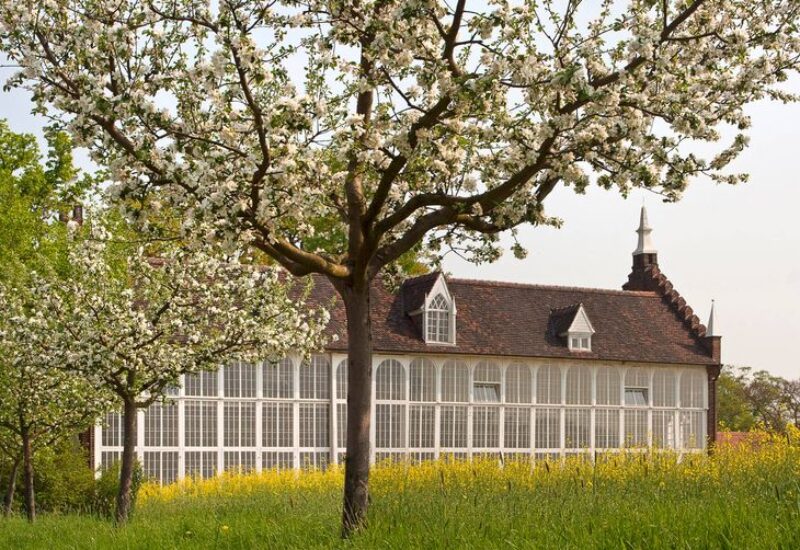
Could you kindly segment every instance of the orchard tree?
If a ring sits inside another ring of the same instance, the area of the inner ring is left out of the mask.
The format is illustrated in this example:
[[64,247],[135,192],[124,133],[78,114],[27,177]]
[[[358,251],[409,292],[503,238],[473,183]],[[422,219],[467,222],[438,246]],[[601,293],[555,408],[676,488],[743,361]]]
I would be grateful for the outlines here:
[[[40,336],[34,331],[50,327],[40,319],[29,326],[18,322],[36,313],[35,304],[25,302],[20,289],[24,289],[38,273],[54,276],[63,275],[66,269],[67,227],[57,220],[66,216],[76,202],[85,199],[99,182],[97,177],[81,173],[74,165],[71,141],[67,134],[46,128],[47,153],[44,159],[34,135],[12,132],[5,120],[0,120],[0,285],[5,285],[2,295],[13,294],[7,301],[0,300],[1,323],[6,324],[9,350],[0,354],[0,413],[0,453],[8,459],[9,466],[3,503],[4,515],[11,513],[19,468],[22,463],[23,439],[28,439],[30,453],[73,433],[72,429],[85,427],[86,417],[74,410],[61,410],[59,405],[70,401],[58,398],[60,394],[82,388],[71,387],[69,379],[53,369],[54,365],[43,361],[32,344]],[[27,482],[28,513],[35,515],[32,482]],[[85,407],[84,412],[90,415],[91,407]],[[34,474],[29,467],[29,479]]]
[[[706,176],[717,182],[736,183],[745,177],[724,170],[747,144],[745,105],[764,98],[795,100],[779,86],[798,66],[797,0],[632,0],[628,2],[564,0],[459,0],[263,1],[241,0],[21,0],[6,4],[0,13],[3,51],[22,68],[7,84],[31,89],[38,110],[56,118],[111,171],[113,198],[147,205],[134,214],[146,222],[150,210],[164,204],[183,213],[183,232],[197,239],[215,239],[261,250],[296,277],[319,272],[330,280],[342,298],[347,313],[349,394],[343,528],[345,536],[364,522],[368,499],[371,344],[369,289],[372,281],[414,246],[437,253],[454,247],[477,262],[494,260],[500,253],[499,234],[525,224],[556,224],[543,210],[546,199],[559,184],[581,193],[592,183],[627,194],[634,187],[650,188],[676,201],[694,176]],[[734,135],[707,159],[695,153],[697,142],[720,142],[722,127]],[[345,239],[319,239],[320,218]],[[197,223],[214,228],[209,235],[193,230]]]
[[57,220],[68,218],[75,204],[84,200],[96,190],[100,177],[80,172],[74,165],[71,140],[67,134],[50,129],[44,130],[47,143],[47,158],[43,159],[35,135],[12,132],[5,120],[0,120],[0,280],[24,284],[31,271],[46,273],[63,271],[66,257],[66,227]]
[[178,243],[142,244],[128,240],[125,232],[110,223],[94,223],[89,237],[78,242],[70,252],[71,274],[36,297],[60,329],[55,354],[62,363],[62,368],[100,390],[112,393],[122,410],[123,446],[115,519],[119,524],[127,521],[131,510],[137,411],[165,398],[170,389],[179,385],[181,375],[215,369],[230,360],[258,361],[283,356],[291,350],[312,350],[321,347],[320,333],[328,320],[327,311],[302,309],[302,290],[288,285],[277,269],[241,263],[225,255],[219,247]]
[[110,403],[109,394],[89,381],[64,371],[61,367],[54,336],[59,331],[58,322],[51,314],[48,301],[36,298],[51,292],[49,284],[43,279],[34,275],[31,279],[31,289],[15,288],[0,284],[0,393],[0,437],[13,462],[12,473],[5,497],[5,514],[10,513],[20,456],[23,470],[24,486],[24,507],[29,521],[34,521],[36,516],[34,486],[34,454],[37,449],[50,445],[89,427]]

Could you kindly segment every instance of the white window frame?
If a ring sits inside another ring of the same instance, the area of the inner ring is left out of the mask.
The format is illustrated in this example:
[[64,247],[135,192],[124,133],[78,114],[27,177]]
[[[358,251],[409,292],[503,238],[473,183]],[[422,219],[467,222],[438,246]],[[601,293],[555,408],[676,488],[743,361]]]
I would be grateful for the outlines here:
[[[706,370],[703,366],[646,364],[567,359],[471,356],[441,352],[425,354],[373,356],[375,373],[371,389],[374,401],[371,436],[371,460],[390,459],[427,460],[440,457],[551,460],[569,455],[622,452],[632,441],[636,452],[646,449],[672,449],[681,454],[703,452],[706,444],[708,389]],[[341,461],[346,451],[342,431],[346,414],[346,370],[336,373],[346,356],[321,354],[317,358],[319,371],[303,371],[303,376],[317,375],[301,397],[301,364],[302,357],[292,355],[281,373],[256,369],[256,397],[226,395],[222,371],[206,377],[210,388],[188,396],[182,386],[171,399],[178,406],[178,439],[153,438],[149,430],[164,430],[164,418],[138,411],[136,456],[145,461],[150,473],[164,483],[184,477],[193,470],[203,475],[219,474],[231,466],[259,471],[269,468],[325,468],[330,462]],[[106,466],[119,458],[121,449],[121,418],[114,412],[95,427],[94,465]],[[225,431],[238,423],[225,421],[225,410],[256,404],[255,446],[238,438],[226,446]],[[384,405],[397,407],[397,445],[376,449],[377,408]],[[216,433],[210,440],[200,439],[187,446],[188,409],[217,411],[217,418],[198,418]],[[381,400],[376,394],[381,362],[395,360],[402,366],[403,376],[397,378],[394,393],[380,392]],[[661,369],[675,375],[665,391],[675,395],[662,405],[655,405],[656,378]],[[647,404],[626,404],[625,388],[637,388],[647,392]],[[480,400],[481,387],[489,385],[499,390],[499,401],[488,402]],[[590,369],[592,376],[570,379],[572,368]],[[308,432],[301,432],[300,410],[306,411]],[[304,434],[328,438],[300,442]],[[273,415],[267,430],[265,412],[269,409]],[[574,391],[591,383],[590,401],[585,390]],[[482,364],[499,369],[499,374],[483,369]],[[425,373],[411,376],[414,365]],[[291,385],[274,382],[291,378]],[[267,376],[275,379],[272,384],[264,384]],[[511,375],[510,367],[523,370]],[[583,395],[577,401],[569,395]]]
[[[428,294],[426,294],[422,310],[422,329],[424,341],[428,344],[445,345],[455,345],[456,341],[456,307],[455,302],[447,287],[444,277],[440,275]],[[439,330],[436,330],[431,333],[429,325],[432,320],[430,315],[434,312],[438,314],[445,314],[447,321],[447,338],[443,340],[439,338]],[[446,307],[434,307],[434,302],[440,297],[444,300]]]

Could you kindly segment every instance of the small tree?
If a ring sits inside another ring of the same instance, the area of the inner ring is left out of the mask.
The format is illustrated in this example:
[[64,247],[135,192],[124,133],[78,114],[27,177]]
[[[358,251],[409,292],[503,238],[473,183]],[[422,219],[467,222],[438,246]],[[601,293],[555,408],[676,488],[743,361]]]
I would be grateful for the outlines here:
[[51,329],[43,319],[24,321],[37,314],[36,305],[24,291],[30,284],[34,272],[55,276],[66,269],[66,227],[55,221],[97,184],[97,178],[79,172],[73,164],[71,139],[65,133],[46,128],[47,158],[43,159],[34,136],[12,132],[4,120],[0,120],[0,285],[4,285],[4,295],[14,295],[7,300],[0,300],[0,325],[4,325],[6,353],[0,353],[0,415],[3,419],[0,429],[0,452],[8,458],[10,465],[3,505],[5,515],[11,512],[20,464],[26,472],[26,508],[30,518],[35,516],[33,485],[33,465],[29,458],[23,465],[23,446],[31,454],[87,425],[94,409],[87,402],[80,411],[64,409],[66,401],[58,398],[86,388],[68,386],[70,378],[53,369],[55,365],[43,356],[37,345],[46,340],[37,331]]
[[303,309],[301,291],[294,292],[282,281],[277,269],[244,264],[225,256],[220,249],[208,246],[192,247],[161,243],[156,247],[114,239],[107,223],[93,225],[90,238],[78,242],[70,252],[71,275],[37,296],[59,327],[58,355],[62,368],[97,388],[114,394],[123,412],[123,449],[120,471],[120,484],[115,516],[118,524],[128,520],[131,506],[131,486],[135,460],[137,411],[165,397],[169,389],[179,384],[180,375],[216,368],[228,360],[260,360],[282,356],[291,350],[311,351],[321,346],[320,333],[327,321],[327,312]]
[[29,134],[21,134],[11,131],[4,120],[0,120],[0,280],[25,285],[31,271],[48,274],[65,270],[66,255],[66,227],[57,222],[59,218],[67,217],[77,201],[82,201],[95,190],[99,177],[81,173],[73,164],[71,141],[67,134],[49,129],[44,132],[48,143],[47,158],[43,159],[35,137]]
[[749,369],[744,369],[729,365],[725,365],[717,381],[718,418],[720,426],[724,429],[734,431],[749,431],[755,426],[756,420],[748,399],[748,377]]
[[797,427],[800,427],[800,378],[793,380],[784,380],[782,384],[782,391],[784,404],[787,413],[788,421],[792,423]]
[[746,389],[747,398],[755,418],[768,429],[775,432],[784,432],[787,424],[787,412],[784,400],[783,387],[785,380],[766,371],[760,370],[752,373],[749,377]]
[[[317,272],[329,278],[345,304],[348,339],[348,423],[343,515],[344,535],[364,522],[368,499],[372,350],[369,288],[375,277],[416,246],[435,252],[458,247],[476,261],[494,260],[500,253],[497,235],[523,224],[556,224],[544,211],[545,200],[559,184],[582,193],[591,182],[627,194],[634,186],[652,189],[675,201],[694,175],[732,184],[743,178],[723,171],[747,144],[745,104],[766,97],[793,100],[777,87],[799,63],[797,0],[734,1],[724,0],[633,0],[626,3],[541,0],[505,1],[257,1],[21,0],[5,5],[0,15],[3,50],[24,68],[9,84],[29,86],[41,111],[57,115],[112,173],[115,197],[147,198],[142,214],[167,203],[183,216],[185,233],[197,219],[212,224],[218,238],[262,251],[297,277]],[[722,125],[741,131],[714,156],[704,159],[692,151],[692,143],[718,141]],[[320,239],[316,232],[322,218],[341,239]]]
[[57,442],[91,425],[110,402],[109,394],[86,380],[62,370],[53,335],[60,329],[47,307],[51,304],[51,300],[39,300],[35,297],[51,292],[50,287],[42,279],[33,276],[35,286],[30,293],[25,289],[0,287],[0,414],[0,431],[14,464],[6,498],[6,511],[10,510],[18,460],[21,455],[24,480],[24,501],[27,518],[34,522],[36,514],[34,487],[34,454],[37,449]]

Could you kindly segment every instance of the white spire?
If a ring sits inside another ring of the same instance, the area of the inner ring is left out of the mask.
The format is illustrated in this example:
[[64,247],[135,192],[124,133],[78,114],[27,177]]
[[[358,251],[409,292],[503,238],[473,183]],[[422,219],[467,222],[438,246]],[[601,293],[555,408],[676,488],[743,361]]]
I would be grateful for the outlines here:
[[714,332],[716,331],[714,328],[715,320],[714,301],[712,298],[712,303],[708,321],[706,329],[706,337],[715,336],[720,336]]
[[641,206],[640,225],[636,232],[638,233],[638,242],[636,250],[633,253],[633,255],[646,254],[655,254],[657,252],[652,243],[650,234],[653,230],[649,225],[645,206]]

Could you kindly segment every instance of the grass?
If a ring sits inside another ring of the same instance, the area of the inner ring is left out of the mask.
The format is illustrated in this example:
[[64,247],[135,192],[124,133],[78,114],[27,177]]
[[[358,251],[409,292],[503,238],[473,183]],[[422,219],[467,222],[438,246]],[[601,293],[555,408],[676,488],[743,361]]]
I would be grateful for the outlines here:
[[509,463],[502,469],[494,461],[381,465],[373,471],[369,529],[345,544],[337,537],[342,471],[295,473],[271,472],[258,475],[226,475],[214,480],[187,482],[163,488],[145,486],[133,522],[119,530],[103,519],[82,515],[44,516],[33,526],[16,517],[0,521],[0,548],[231,548],[603,548],[800,548],[800,444],[766,435],[757,449],[725,449],[710,458],[698,455],[678,460],[676,456],[636,454],[610,456],[594,464],[576,459],[558,463]]

